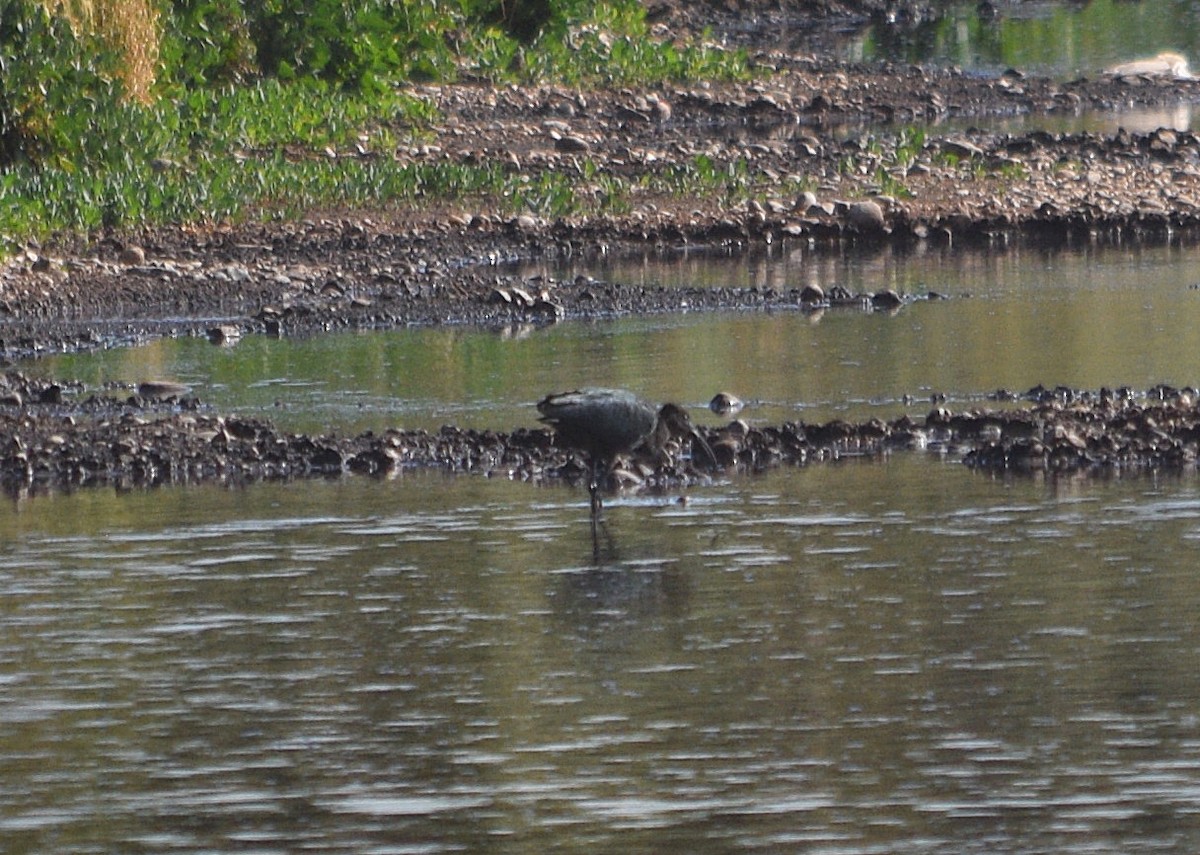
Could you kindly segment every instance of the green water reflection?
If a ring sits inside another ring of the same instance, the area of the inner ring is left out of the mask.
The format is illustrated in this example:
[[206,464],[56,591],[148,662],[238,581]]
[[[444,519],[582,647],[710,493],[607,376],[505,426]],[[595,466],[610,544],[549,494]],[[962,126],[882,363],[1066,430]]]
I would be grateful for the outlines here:
[[1034,4],[1031,10],[1014,13],[1011,5],[1004,3],[1005,13],[992,19],[981,15],[976,2],[956,7],[943,19],[908,32],[885,26],[872,27],[854,40],[847,50],[856,59],[886,59],[948,64],[998,73],[1008,68],[1066,76],[1096,73],[1116,63],[1169,50],[1187,55],[1194,63],[1200,59],[1200,12],[1194,3],[1183,0],[1144,0],[1135,3],[1116,0],[1096,0],[1080,4]]

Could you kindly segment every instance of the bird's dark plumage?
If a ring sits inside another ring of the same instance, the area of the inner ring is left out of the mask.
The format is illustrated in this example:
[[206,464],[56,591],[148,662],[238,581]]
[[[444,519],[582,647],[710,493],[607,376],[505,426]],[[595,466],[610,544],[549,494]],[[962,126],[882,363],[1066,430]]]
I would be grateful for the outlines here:
[[668,403],[657,409],[626,390],[591,388],[549,395],[537,403],[541,421],[554,427],[563,445],[577,449],[587,456],[591,472],[589,487],[593,513],[598,511],[601,503],[599,492],[618,455],[629,452],[645,442],[660,450],[672,435],[692,437],[695,446],[703,451],[709,463],[716,465],[711,450],[693,426],[686,411],[677,405]]

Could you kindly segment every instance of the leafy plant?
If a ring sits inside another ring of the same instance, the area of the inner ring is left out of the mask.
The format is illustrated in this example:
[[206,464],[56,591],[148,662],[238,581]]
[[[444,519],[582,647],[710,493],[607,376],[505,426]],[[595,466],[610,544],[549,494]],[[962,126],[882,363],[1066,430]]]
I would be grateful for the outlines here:
[[41,5],[23,0],[8,0],[0,17],[0,165],[22,159],[53,157],[69,152],[76,144],[74,135],[82,124],[84,142],[94,139],[87,126],[88,118],[120,109],[121,84],[116,76],[117,54],[96,38],[80,44],[68,18],[51,16]]
[[875,178],[880,193],[899,198],[909,198],[913,196],[912,191],[898,178],[889,171],[881,167],[876,172]]
[[591,80],[611,84],[693,79],[697,78],[744,79],[749,77],[749,58],[743,50],[727,51],[711,45],[709,34],[705,33],[699,44],[678,47],[669,41],[652,37],[646,24],[644,11],[638,3],[620,2],[596,5],[589,16],[568,27],[562,39],[540,39],[535,58],[527,71],[530,78],[554,77],[575,83]]
[[895,158],[897,165],[906,169],[912,166],[924,149],[926,137],[924,129],[917,127],[907,127],[900,131],[895,150]]

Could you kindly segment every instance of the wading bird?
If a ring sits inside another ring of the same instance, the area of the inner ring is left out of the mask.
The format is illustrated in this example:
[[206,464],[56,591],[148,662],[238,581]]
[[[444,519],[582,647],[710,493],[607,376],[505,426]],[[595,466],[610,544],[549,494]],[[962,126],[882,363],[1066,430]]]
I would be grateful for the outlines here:
[[620,453],[628,453],[644,443],[660,453],[670,437],[692,437],[694,452],[698,449],[711,467],[717,465],[712,451],[693,425],[687,412],[677,405],[668,403],[657,409],[626,390],[590,388],[565,393],[548,395],[537,404],[540,420],[554,428],[562,444],[582,452],[588,459],[590,475],[589,480],[593,526],[601,506],[601,491]]

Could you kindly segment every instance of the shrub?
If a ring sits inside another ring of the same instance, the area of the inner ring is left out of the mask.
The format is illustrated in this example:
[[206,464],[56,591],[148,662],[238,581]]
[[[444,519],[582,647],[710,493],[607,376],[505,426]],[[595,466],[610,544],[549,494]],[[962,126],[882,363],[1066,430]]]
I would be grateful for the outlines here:
[[44,6],[28,0],[0,0],[0,165],[20,160],[39,162],[49,158],[72,158],[80,149],[94,142],[94,134],[88,123],[90,117],[117,109],[125,89],[120,73],[121,57],[108,43],[85,32],[83,26],[74,24],[71,16],[51,14]]

